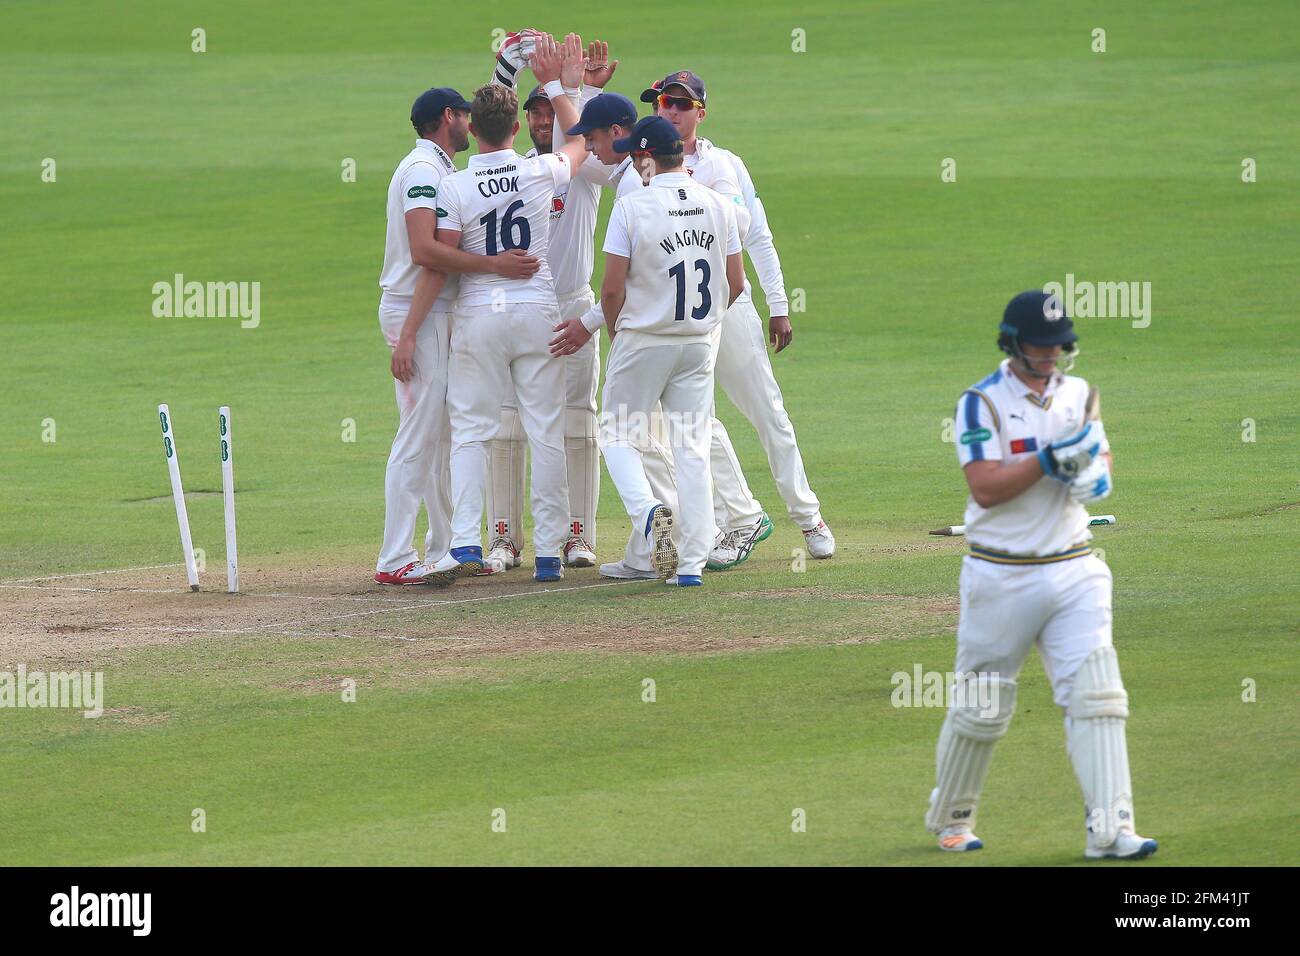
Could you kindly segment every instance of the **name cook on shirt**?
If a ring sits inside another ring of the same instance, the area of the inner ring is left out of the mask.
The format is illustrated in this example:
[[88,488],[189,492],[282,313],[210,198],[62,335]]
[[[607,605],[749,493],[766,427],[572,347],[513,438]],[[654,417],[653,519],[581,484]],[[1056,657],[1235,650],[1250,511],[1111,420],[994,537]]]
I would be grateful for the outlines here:
[[504,166],[482,170],[476,170],[474,174],[477,177],[499,177],[486,181],[478,182],[477,187],[480,194],[486,198],[503,193],[518,191],[518,176],[507,177],[502,175],[503,174],[517,171],[517,166],[512,163]]

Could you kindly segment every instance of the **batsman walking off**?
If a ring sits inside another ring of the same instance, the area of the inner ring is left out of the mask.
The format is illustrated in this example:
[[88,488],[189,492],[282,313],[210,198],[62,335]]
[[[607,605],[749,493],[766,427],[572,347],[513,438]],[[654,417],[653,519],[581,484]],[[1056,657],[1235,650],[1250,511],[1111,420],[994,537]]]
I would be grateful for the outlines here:
[[1006,734],[1015,706],[1018,674],[1033,645],[1039,648],[1057,705],[1064,710],[1067,749],[1085,800],[1086,857],[1138,859],[1156,852],[1157,841],[1136,835],[1125,731],[1128,706],[1112,641],[1112,575],[1106,564],[1091,552],[1086,505],[1111,494],[1111,456],[1095,399],[1084,379],[1068,375],[1077,351],[1077,335],[1058,298],[1032,290],[1016,296],[1005,309],[998,345],[1008,356],[994,373],[961,394],[957,406],[958,456],[971,493],[964,516],[971,553],[962,562],[956,666],[958,681],[937,745],[937,780],[925,822],[945,851],[971,851],[984,845],[974,832],[978,802],[996,741]]

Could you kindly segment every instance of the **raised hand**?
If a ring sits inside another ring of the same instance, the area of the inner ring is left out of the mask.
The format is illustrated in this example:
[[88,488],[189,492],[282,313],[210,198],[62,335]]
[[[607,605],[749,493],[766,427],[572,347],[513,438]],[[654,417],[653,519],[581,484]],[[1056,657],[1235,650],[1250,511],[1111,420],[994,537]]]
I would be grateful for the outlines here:
[[538,83],[543,85],[553,80],[561,79],[562,62],[561,49],[554,39],[547,34],[540,34],[535,38],[533,55],[529,60],[529,65]]
[[578,89],[582,83],[585,58],[581,39],[578,34],[571,33],[566,36],[562,49],[562,68],[560,78],[563,86],[567,89]]
[[493,82],[511,89],[515,89],[518,71],[525,66],[534,49],[536,39],[539,35],[538,31],[527,28],[514,33],[508,33],[497,55],[493,76]]
[[596,88],[603,88],[612,77],[618,64],[617,60],[610,62],[608,52],[608,43],[604,41],[592,41],[587,45],[584,69],[584,83]]

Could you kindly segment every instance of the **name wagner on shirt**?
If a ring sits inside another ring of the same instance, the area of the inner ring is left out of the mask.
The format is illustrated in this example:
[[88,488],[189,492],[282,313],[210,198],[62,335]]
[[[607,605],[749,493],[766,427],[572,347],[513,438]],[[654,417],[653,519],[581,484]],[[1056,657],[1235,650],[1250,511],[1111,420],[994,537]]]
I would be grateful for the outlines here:
[[712,233],[699,230],[683,230],[661,240],[660,245],[667,253],[671,254],[676,250],[694,246],[699,247],[707,251],[711,248],[716,238]]

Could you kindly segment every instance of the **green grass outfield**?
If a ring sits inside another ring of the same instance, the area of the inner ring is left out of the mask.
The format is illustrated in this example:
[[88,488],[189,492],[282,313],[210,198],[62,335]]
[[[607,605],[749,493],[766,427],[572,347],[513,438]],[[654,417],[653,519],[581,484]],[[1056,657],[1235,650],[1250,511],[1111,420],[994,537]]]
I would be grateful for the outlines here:
[[[682,594],[635,584],[392,615],[351,637],[246,633],[82,652],[74,631],[0,667],[75,664],[106,672],[108,715],[94,722],[68,711],[0,710],[0,843],[5,863],[676,863],[1021,865],[1082,863],[1081,803],[1040,664],[1026,666],[1015,724],[997,752],[980,816],[986,850],[966,860],[938,853],[922,825],[941,710],[890,706],[893,672],[951,667],[961,543],[923,532],[962,519],[963,481],[943,429],[959,392],[996,366],[995,323],[1012,293],[1063,278],[1152,283],[1152,324],[1082,318],[1079,373],[1098,385],[1116,458],[1115,526],[1097,533],[1115,575],[1115,636],[1132,707],[1129,736],[1140,831],[1162,841],[1152,865],[1295,863],[1297,556],[1300,517],[1297,306],[1300,11],[1294,3],[936,3],[810,3],[574,7],[571,16],[534,25],[608,40],[620,64],[611,88],[632,95],[670,69],[693,67],[708,81],[711,110],[700,132],[745,157],[767,207],[788,286],[807,295],[792,348],[774,360],[813,485],[840,543],[836,559],[792,570],[799,534],[785,518],[754,433],[725,401],[719,408],[777,532],[744,567]],[[413,140],[405,115],[416,92],[438,83],[469,91],[489,76],[491,31],[535,19],[534,4],[436,16],[427,4],[143,3],[122,6],[10,1],[0,11],[0,197],[5,237],[0,269],[0,579],[176,562],[180,556],[154,407],[170,402],[187,489],[221,488],[213,437],[217,405],[233,406],[244,588],[259,590],[258,569],[356,568],[346,593],[364,594],[382,524],[383,466],[396,415],[376,313],[387,180]],[[151,287],[178,272],[193,280],[261,282],[261,321],[153,318]],[[604,633],[600,646],[443,653],[458,635],[546,635],[568,630]],[[220,590],[221,500],[197,495],[189,503],[195,542],[210,554],[205,589]],[[606,478],[598,551],[613,559],[627,526]],[[42,612],[40,592],[0,586],[0,621]],[[148,584],[194,606],[178,567],[153,571]],[[401,642],[375,636],[415,628],[451,639]],[[340,679],[358,681],[357,702],[340,701]],[[207,53],[189,51],[194,27],[207,30]],[[207,833],[191,833],[192,809],[207,811]],[[956,159],[957,182],[940,182],[940,162]],[[807,833],[791,833],[793,809],[807,811]],[[1093,28],[1106,29],[1107,52],[1091,52]],[[641,702],[643,678],[656,680],[656,702]],[[506,810],[506,833],[491,832],[493,809]],[[794,29],[806,30],[807,52],[790,51]],[[1245,158],[1257,163],[1258,182],[1241,182]]]

